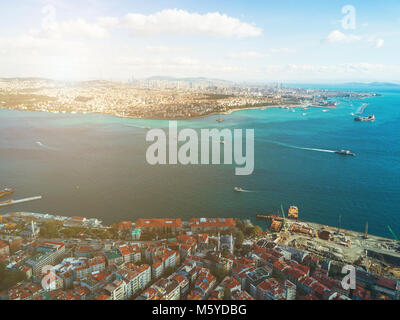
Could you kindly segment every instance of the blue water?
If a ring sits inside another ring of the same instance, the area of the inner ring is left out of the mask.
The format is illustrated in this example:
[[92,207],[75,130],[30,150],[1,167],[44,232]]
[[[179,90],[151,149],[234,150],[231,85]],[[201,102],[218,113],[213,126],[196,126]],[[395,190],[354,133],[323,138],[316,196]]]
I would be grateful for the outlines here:
[[[145,152],[149,144],[145,142],[146,127],[167,127],[167,121],[124,119],[103,115],[78,115],[0,110],[0,187],[8,186],[16,188],[15,199],[42,194],[44,200],[0,209],[0,213],[19,211],[43,212],[69,216],[76,215],[100,218],[106,223],[141,217],[229,217],[250,218],[255,222],[254,216],[259,213],[273,213],[282,205],[298,205],[301,219],[337,226],[340,214],[343,227],[363,232],[366,220],[372,233],[389,237],[388,224],[400,235],[400,92],[392,89],[376,88],[383,96],[359,100],[339,99],[340,104],[336,109],[325,112],[316,108],[293,113],[283,109],[248,110],[222,116],[225,121],[221,125],[216,122],[217,116],[183,121],[179,121],[179,127],[204,128],[255,128],[255,172],[249,176],[235,176],[232,165],[208,166],[151,166],[146,163]],[[356,123],[353,116],[364,103],[370,103],[363,115],[376,114],[376,122]],[[357,157],[345,157],[329,152],[329,150],[348,149],[356,153]],[[232,191],[236,185],[250,192],[238,193]]]

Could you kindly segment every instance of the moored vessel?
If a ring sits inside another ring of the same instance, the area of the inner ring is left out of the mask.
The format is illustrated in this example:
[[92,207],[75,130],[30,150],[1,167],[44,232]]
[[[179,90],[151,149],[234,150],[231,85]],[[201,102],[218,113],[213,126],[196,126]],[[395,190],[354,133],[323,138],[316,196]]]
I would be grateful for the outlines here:
[[0,191],[0,198],[1,198],[14,193],[14,190],[11,188],[6,188]]
[[359,116],[353,119],[356,120],[354,121],[360,122],[375,121],[375,116],[373,115],[369,115],[371,116],[365,117]]

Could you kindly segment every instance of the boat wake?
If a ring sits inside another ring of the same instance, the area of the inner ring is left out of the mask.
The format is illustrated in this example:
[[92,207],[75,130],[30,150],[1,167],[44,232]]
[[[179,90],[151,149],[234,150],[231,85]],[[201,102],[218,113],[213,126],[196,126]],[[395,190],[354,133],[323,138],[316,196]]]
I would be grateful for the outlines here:
[[363,114],[366,108],[366,107],[370,104],[366,103],[364,104],[358,108],[357,112],[356,113],[360,115]]
[[240,192],[249,193],[253,193],[257,191],[247,190],[244,189]]
[[312,148],[300,147],[288,144],[275,141],[268,141],[268,142],[279,145],[290,148],[302,150],[313,151],[320,152],[333,153],[337,152],[335,150],[321,149],[316,148]]
[[147,129],[148,127],[136,125],[128,124],[125,126],[130,127],[142,129]]
[[44,149],[52,151],[59,151],[57,150],[59,149],[55,148],[45,145],[42,143],[38,141],[37,143],[36,141],[36,145]]

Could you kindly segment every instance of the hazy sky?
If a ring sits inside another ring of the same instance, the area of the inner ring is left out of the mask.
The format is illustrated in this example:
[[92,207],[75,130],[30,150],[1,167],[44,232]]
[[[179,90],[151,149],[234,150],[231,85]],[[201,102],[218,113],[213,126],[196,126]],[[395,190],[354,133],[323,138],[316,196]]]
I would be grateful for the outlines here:
[[0,77],[22,77],[30,76],[60,79],[119,79],[140,78],[157,75],[181,76],[201,76],[232,80],[325,82],[338,81],[400,81],[400,0],[375,1],[367,0],[349,2],[336,0],[324,1],[267,0],[193,1],[79,0],[20,0],[16,1],[0,1]]

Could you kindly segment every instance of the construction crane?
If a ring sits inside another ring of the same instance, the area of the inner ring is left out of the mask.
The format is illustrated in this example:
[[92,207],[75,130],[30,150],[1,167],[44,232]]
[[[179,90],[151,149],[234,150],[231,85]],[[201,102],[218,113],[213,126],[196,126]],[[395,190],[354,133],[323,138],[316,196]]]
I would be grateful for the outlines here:
[[390,232],[395,239],[396,241],[400,243],[400,241],[396,234],[389,225],[387,226]]
[[285,215],[282,203],[281,205],[281,209],[283,218],[284,226],[284,231],[286,231],[288,226]]

